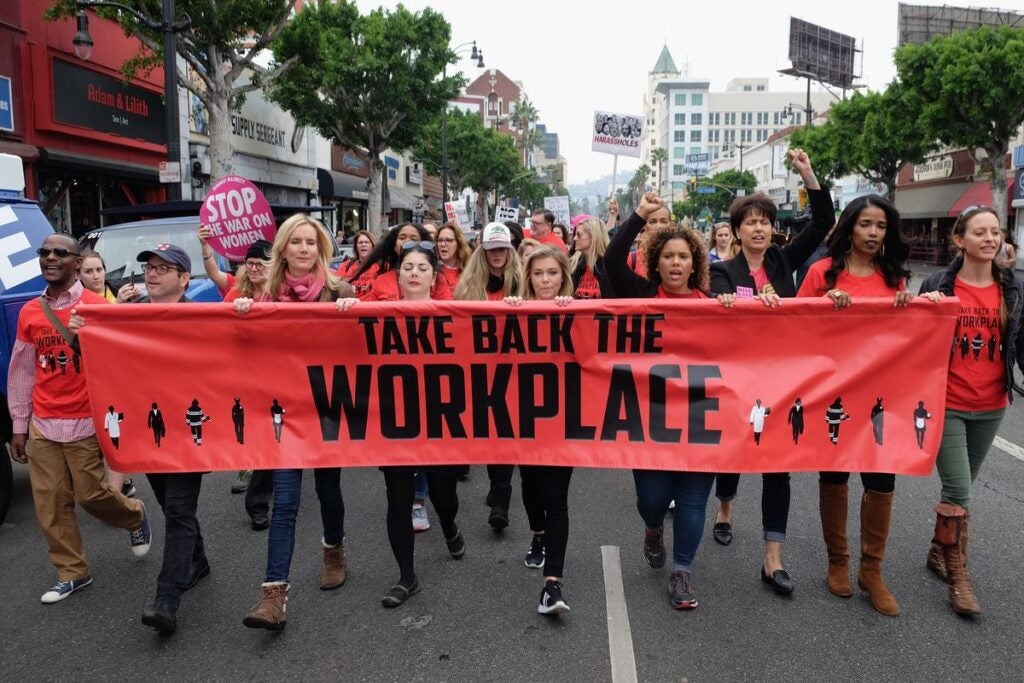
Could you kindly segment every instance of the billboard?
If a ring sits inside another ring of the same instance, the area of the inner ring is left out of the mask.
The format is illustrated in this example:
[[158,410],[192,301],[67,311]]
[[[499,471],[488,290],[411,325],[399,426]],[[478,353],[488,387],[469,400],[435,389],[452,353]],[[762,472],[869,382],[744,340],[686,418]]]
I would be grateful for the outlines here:
[[854,67],[856,47],[854,38],[796,18],[791,16],[789,58],[792,64],[791,68],[780,72],[788,75],[813,78],[823,83],[845,89],[851,89],[856,76]]
[[1024,28],[1024,14],[1002,9],[942,6],[911,5],[899,2],[898,11],[898,48],[908,43],[915,44],[925,43],[937,36],[945,36],[983,26],[995,27],[1006,25],[1015,28]]

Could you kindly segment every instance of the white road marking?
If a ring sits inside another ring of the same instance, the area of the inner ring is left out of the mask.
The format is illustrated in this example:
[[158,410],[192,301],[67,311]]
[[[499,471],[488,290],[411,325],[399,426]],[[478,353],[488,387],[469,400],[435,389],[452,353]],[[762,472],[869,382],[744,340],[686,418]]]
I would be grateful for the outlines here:
[[622,579],[619,546],[602,546],[601,550],[605,585],[608,635],[612,679],[613,683],[636,683],[638,679],[630,626]]
[[1022,461],[1024,461],[1024,449],[1017,445],[996,435],[993,445],[997,448]]

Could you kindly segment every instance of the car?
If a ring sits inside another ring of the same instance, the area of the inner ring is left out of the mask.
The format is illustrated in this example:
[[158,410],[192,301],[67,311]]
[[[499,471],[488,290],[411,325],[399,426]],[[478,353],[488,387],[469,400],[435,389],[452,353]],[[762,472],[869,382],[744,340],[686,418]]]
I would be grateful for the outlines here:
[[[199,216],[183,216],[136,221],[98,228],[88,233],[80,240],[82,248],[98,252],[103,258],[107,268],[106,273],[107,281],[115,292],[123,285],[129,283],[142,283],[144,279],[142,264],[137,259],[138,254],[162,244],[173,244],[184,249],[191,259],[191,278],[186,294],[191,300],[199,302],[220,302],[224,298],[206,274],[200,244],[196,236],[199,224]],[[215,254],[218,267],[222,270],[230,272],[234,270],[226,259]]]

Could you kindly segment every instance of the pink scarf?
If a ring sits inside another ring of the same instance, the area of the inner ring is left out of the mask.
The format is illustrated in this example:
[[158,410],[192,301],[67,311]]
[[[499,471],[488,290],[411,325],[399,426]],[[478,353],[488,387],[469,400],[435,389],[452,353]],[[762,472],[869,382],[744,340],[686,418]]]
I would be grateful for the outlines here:
[[318,271],[312,271],[301,277],[292,276],[286,269],[284,274],[285,280],[278,293],[277,300],[287,302],[313,302],[318,300],[325,285],[325,279]]

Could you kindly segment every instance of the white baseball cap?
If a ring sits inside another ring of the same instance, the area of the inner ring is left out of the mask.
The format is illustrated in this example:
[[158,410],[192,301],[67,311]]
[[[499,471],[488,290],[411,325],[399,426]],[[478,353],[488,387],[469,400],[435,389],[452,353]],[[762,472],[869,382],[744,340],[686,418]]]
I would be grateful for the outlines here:
[[480,244],[483,248],[488,250],[502,248],[512,248],[511,232],[508,227],[501,223],[495,222],[491,222],[484,227]]

